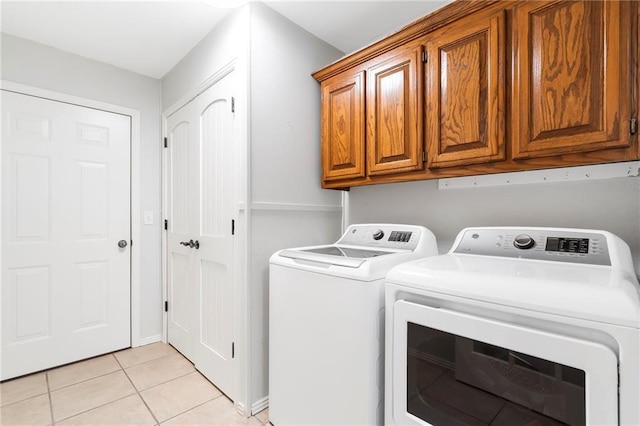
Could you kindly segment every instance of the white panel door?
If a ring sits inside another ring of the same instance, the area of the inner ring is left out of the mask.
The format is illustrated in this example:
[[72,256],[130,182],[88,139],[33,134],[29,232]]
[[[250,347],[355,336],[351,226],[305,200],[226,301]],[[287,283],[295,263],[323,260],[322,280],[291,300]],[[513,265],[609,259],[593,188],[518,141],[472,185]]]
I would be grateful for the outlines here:
[[[1,379],[6,379],[109,352],[130,346],[130,117],[2,90],[2,350]],[[123,239],[128,245],[122,248],[117,245]]]
[[171,344],[190,360],[194,361],[194,350],[196,338],[196,326],[197,316],[195,311],[197,302],[196,297],[197,293],[196,280],[194,274],[194,250],[190,247],[179,243],[195,239],[195,224],[197,220],[197,206],[193,200],[197,197],[196,180],[196,167],[193,163],[197,148],[195,141],[197,129],[197,121],[193,120],[193,104],[190,103],[172,115],[167,121],[168,137],[167,179],[168,183],[168,205],[167,266],[168,288],[167,294],[169,306],[168,315],[168,339]]
[[[233,143],[234,139],[232,104],[233,73],[226,76],[170,117],[167,122],[168,134],[169,230],[168,234],[169,320],[168,341],[195,363],[197,368],[219,388],[229,395],[232,389],[232,282],[233,243],[232,232],[233,204]],[[184,245],[190,241],[197,242],[199,246]]]

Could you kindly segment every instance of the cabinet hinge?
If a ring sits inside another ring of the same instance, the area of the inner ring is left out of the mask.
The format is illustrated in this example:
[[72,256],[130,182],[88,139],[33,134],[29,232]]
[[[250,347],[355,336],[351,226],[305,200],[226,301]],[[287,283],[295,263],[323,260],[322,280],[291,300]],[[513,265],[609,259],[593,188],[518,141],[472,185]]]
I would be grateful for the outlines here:
[[236,357],[235,356],[235,344],[236,343],[232,342],[232,358]]
[[427,160],[427,158],[426,151],[423,151],[422,154],[422,162],[426,162]]
[[233,97],[231,97],[231,112],[234,113],[235,113],[235,98]]
[[164,148],[167,148],[168,146],[168,141],[167,137],[164,137]]
[[638,123],[638,119],[636,117],[632,117],[630,120],[630,133],[631,135],[635,135],[637,132]]
[[167,312],[168,312],[168,301],[165,301],[164,304],[164,311]]
[[164,229],[167,230],[168,230],[168,221],[166,218],[164,221]]
[[235,235],[235,221],[236,220],[232,219],[231,224],[231,235]]
[[423,51],[422,54],[422,61],[423,63],[427,63],[428,61],[428,53],[425,51]]

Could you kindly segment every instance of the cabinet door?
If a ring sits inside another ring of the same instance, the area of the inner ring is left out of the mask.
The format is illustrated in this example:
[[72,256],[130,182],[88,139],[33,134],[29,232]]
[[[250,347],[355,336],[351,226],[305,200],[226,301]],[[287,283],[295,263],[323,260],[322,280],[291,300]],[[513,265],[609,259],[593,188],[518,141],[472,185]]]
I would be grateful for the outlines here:
[[504,47],[504,10],[488,15],[470,16],[450,24],[430,35],[426,44],[427,60],[426,94],[427,104],[425,112],[426,122],[426,143],[428,151],[428,167],[432,168],[482,163],[505,159]]
[[322,156],[323,180],[327,181],[365,177],[364,150],[365,146],[364,133],[364,89],[364,71],[355,74],[347,72],[336,76],[323,83],[321,88],[322,94]]
[[421,116],[420,112],[422,99],[420,83],[418,77],[422,67],[420,59],[421,47],[387,55],[367,69],[367,166],[369,175],[379,175],[423,169],[422,156],[423,152]]
[[628,147],[630,143],[629,121],[630,117],[631,70],[628,61],[630,14],[627,4],[615,1],[544,2],[525,2],[516,8],[514,15],[514,56],[512,129],[514,138],[513,157],[517,159],[586,152],[617,147]]

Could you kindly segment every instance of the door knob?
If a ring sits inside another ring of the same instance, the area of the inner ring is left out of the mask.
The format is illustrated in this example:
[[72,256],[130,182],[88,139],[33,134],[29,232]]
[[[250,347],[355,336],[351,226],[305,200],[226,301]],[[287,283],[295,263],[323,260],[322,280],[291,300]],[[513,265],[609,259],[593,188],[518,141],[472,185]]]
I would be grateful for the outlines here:
[[118,247],[121,248],[125,248],[127,245],[128,244],[126,240],[120,240],[118,243]]
[[189,248],[194,248],[199,249],[199,242],[197,239],[194,243],[193,239],[191,239],[187,242],[183,241],[184,242],[180,242],[181,245],[191,247]]

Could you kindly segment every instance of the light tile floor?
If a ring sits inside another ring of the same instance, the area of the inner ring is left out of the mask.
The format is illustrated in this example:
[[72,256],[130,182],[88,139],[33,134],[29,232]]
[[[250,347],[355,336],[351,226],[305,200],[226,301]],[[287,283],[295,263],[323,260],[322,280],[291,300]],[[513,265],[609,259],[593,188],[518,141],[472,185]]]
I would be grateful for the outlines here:
[[255,426],[269,425],[267,409],[248,419],[238,414],[232,402],[198,372],[193,365],[172,347],[163,343],[155,343],[149,345],[117,352],[12,380],[0,384],[0,425],[16,425],[202,425]]

